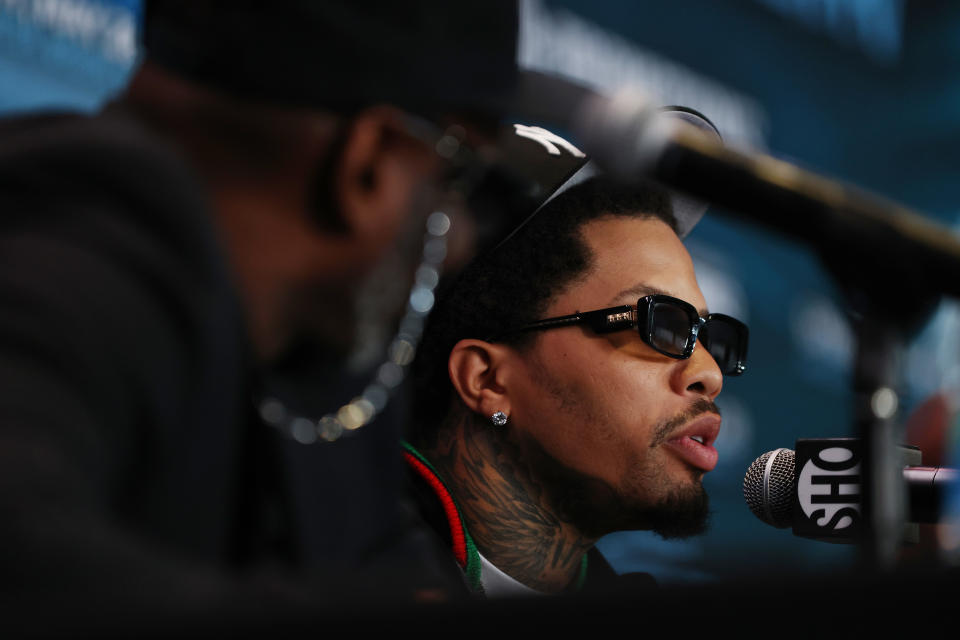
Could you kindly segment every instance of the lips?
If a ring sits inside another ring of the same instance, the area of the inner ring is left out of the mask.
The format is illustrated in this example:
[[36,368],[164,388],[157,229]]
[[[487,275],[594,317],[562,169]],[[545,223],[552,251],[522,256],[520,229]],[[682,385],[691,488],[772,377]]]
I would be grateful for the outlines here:
[[706,472],[714,469],[718,460],[718,451],[712,446],[718,435],[720,428],[721,420],[718,415],[711,413],[701,416],[683,426],[669,439],[664,442],[665,446],[690,465]]

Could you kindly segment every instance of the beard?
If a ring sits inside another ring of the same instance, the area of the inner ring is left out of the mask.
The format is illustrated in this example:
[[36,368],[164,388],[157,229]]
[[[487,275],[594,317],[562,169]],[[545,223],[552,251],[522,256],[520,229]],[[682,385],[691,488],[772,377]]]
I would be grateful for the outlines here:
[[[690,466],[691,480],[689,485],[677,487],[663,487],[663,473],[642,473],[643,481],[648,486],[655,486],[659,477],[659,491],[663,497],[652,507],[638,510],[648,522],[649,528],[665,539],[685,538],[702,533],[706,530],[709,516],[709,502],[707,494],[702,485],[703,472]],[[654,449],[670,438],[678,428],[700,415],[707,413],[721,413],[715,402],[702,398],[694,402],[688,410],[658,424],[655,428],[650,448]]]
[[386,359],[388,346],[395,335],[413,284],[415,271],[421,259],[425,229],[421,205],[398,233],[395,239],[363,274],[351,280],[341,279],[331,283],[318,284],[312,280],[305,280],[296,286],[286,300],[286,313],[289,325],[295,327],[294,336],[280,360],[283,364],[319,358],[340,367],[351,375],[367,374]]
[[679,539],[701,534],[706,530],[709,518],[709,500],[701,481],[702,472],[691,467],[690,483],[668,486],[666,476],[661,469],[639,468],[621,491],[606,482],[578,471],[553,458],[540,444],[531,438],[504,434],[508,442],[502,442],[504,448],[512,450],[510,457],[522,463],[518,466],[525,467],[530,484],[538,486],[560,520],[573,524],[586,536],[597,539],[611,532],[631,530],[650,530],[665,539]]
[[566,481],[556,486],[555,501],[561,510],[587,534],[598,537],[614,531],[641,530],[651,531],[665,539],[681,539],[705,533],[709,518],[709,501],[708,496],[699,478],[686,485],[660,488],[653,493],[648,483],[644,494],[656,493],[659,497],[655,499],[639,498],[635,492],[622,493],[594,478],[569,470]]
[[424,229],[420,226],[410,225],[394,245],[353,292],[353,303],[349,305],[349,327],[345,332],[341,350],[347,370],[353,372],[370,370],[386,359],[388,347],[396,332],[410,293],[416,267],[420,259]]
[[645,528],[651,530],[664,539],[681,539],[704,533],[708,525],[709,513],[709,504],[708,495],[698,479],[692,486],[676,489],[669,494],[652,507],[638,510],[640,518],[645,524]]
[[[712,401],[700,398],[686,410],[655,425],[648,451],[649,459],[636,459],[615,487],[605,481],[573,469],[553,457],[531,436],[515,442],[516,452],[526,460],[532,479],[536,479],[560,518],[574,524],[586,535],[597,538],[615,531],[650,530],[665,539],[679,539],[701,534],[707,529],[709,517],[709,500],[702,483],[703,471],[688,465],[689,478],[678,481],[657,461],[657,448],[671,437],[676,430],[703,413],[719,413],[719,408]],[[580,397],[576,389],[562,385],[545,367],[537,365],[533,371],[546,392],[554,396],[563,408],[582,416],[585,424],[603,424],[603,412]]]

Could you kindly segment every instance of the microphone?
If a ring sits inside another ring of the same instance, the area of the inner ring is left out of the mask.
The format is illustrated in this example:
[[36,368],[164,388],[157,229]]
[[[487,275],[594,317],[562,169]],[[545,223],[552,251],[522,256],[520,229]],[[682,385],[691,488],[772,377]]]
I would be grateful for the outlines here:
[[865,284],[885,280],[876,270],[885,268],[893,277],[930,286],[931,291],[960,297],[960,242],[951,230],[897,204],[857,188],[824,177],[768,155],[732,149],[687,123],[658,113],[656,105],[634,94],[622,93],[609,98],[595,94],[583,100],[573,115],[571,127],[581,148],[611,175],[629,182],[649,178],[694,197],[720,206],[729,212],[819,248],[847,276]]
[[795,482],[795,454],[793,450],[782,448],[764,453],[749,466],[743,481],[743,494],[748,506],[755,516],[764,522],[778,528],[785,528],[792,525],[793,504],[796,491]]
[[[795,501],[798,492],[795,471],[796,454],[792,449],[781,448],[763,454],[750,465],[743,479],[743,494],[749,508],[761,521],[779,528],[786,528],[795,525]],[[908,521],[912,523],[934,523],[938,521],[942,496],[945,491],[953,489],[960,480],[960,474],[957,469],[941,467],[907,466],[903,470],[903,478],[906,485],[909,503]],[[850,492],[842,494],[850,497],[845,504],[858,504],[859,493]],[[831,492],[836,498],[841,494]]]

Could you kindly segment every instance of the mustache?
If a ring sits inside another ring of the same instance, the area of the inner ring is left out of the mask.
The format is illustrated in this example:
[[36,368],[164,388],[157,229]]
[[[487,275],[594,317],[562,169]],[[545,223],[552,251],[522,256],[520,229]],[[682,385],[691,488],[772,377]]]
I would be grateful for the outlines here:
[[706,413],[713,413],[720,416],[721,412],[716,403],[705,398],[700,398],[691,404],[689,408],[673,417],[666,420],[657,425],[654,431],[654,436],[651,443],[651,448],[655,447],[667,440],[672,433],[690,421]]

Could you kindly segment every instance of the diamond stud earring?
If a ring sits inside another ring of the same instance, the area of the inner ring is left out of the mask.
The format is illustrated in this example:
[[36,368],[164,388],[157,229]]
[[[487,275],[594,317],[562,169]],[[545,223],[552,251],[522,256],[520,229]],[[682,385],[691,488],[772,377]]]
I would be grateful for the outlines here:
[[497,411],[491,415],[490,419],[493,425],[500,427],[506,425],[508,421],[508,417],[505,413],[501,411]]

